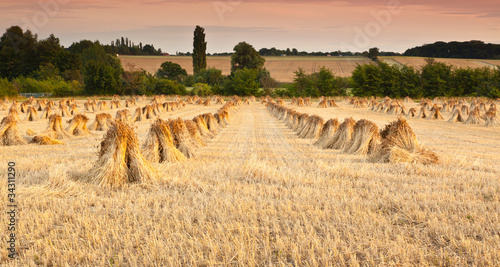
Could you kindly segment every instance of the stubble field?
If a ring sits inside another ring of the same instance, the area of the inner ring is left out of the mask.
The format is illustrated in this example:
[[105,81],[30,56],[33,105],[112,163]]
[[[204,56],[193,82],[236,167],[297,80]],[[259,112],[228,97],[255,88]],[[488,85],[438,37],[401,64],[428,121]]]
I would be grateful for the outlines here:
[[[412,118],[407,118],[421,144],[433,150],[440,158],[439,164],[427,165],[408,163],[369,163],[364,156],[347,155],[335,150],[317,148],[312,139],[301,139],[281,121],[272,116],[264,104],[254,102],[239,107],[231,118],[230,125],[196,151],[195,157],[179,163],[152,164],[160,170],[160,181],[157,185],[137,184],[111,189],[89,183],[83,178],[97,159],[98,146],[105,132],[93,132],[92,137],[75,137],[58,146],[0,146],[0,176],[7,177],[7,161],[16,161],[19,212],[18,239],[19,260],[8,260],[6,250],[1,250],[0,264],[16,266],[51,265],[56,266],[74,265],[144,266],[229,265],[362,266],[383,265],[494,266],[500,263],[500,129]],[[311,107],[291,107],[301,112],[319,115],[325,119],[350,117],[371,120],[380,128],[396,119],[395,115],[382,114],[365,109],[356,109],[351,105],[338,101],[339,108],[319,109],[315,101]],[[189,104],[183,109],[162,114],[161,118],[191,118],[201,113],[214,112],[223,105],[202,106]],[[48,120],[19,123],[18,128],[23,137],[28,127],[39,133],[47,127]],[[142,144],[152,121],[134,123],[134,130]],[[7,180],[1,179],[0,192],[7,194]],[[7,234],[1,231],[0,242],[7,244]],[[84,112],[93,122],[96,113]],[[1,204],[1,213],[5,215],[6,204]],[[0,111],[0,119],[6,115],[7,111]],[[116,109],[107,111],[114,117]],[[452,114],[444,113],[445,120]]]
[[[344,77],[349,77],[358,64],[368,64],[371,62],[368,58],[360,57],[303,57],[294,56],[284,57],[275,56],[271,57],[264,57],[266,60],[264,67],[271,73],[272,77],[281,82],[293,82],[294,76],[294,72],[302,68],[308,73],[318,72],[323,66],[332,70],[337,76]],[[119,57],[125,70],[131,71],[143,69],[150,73],[155,73],[160,67],[163,62],[170,61],[178,64],[183,68],[187,70],[188,74],[192,74],[192,58],[189,56],[121,56]],[[207,66],[216,68],[221,70],[224,75],[230,74],[231,60],[230,56],[209,56],[207,59]]]
[[[301,68],[307,73],[319,72],[321,67],[325,67],[331,70],[336,76],[343,77],[350,77],[358,64],[369,64],[373,62],[365,57],[347,57],[291,56],[283,57],[275,56],[267,56],[264,67],[271,73],[271,76],[280,82],[292,83],[295,76],[294,72]],[[140,70],[142,69],[154,75],[164,61],[171,61],[178,64],[188,72],[188,74],[192,74],[192,58],[189,56],[120,56],[119,58],[125,70],[130,71]],[[493,67],[500,65],[500,60],[460,59],[449,59],[437,58],[436,61],[441,62],[458,67],[468,67],[472,68]],[[381,57],[381,60],[389,64],[406,65],[419,69],[425,65],[425,58],[419,57]],[[207,56],[207,63],[208,67],[214,67],[221,70],[224,75],[230,74],[231,58],[228,56]]]

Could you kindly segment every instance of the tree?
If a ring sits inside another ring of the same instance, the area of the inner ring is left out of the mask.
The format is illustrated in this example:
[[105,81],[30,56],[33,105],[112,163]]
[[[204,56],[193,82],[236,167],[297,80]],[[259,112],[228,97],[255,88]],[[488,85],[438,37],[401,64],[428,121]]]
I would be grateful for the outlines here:
[[260,72],[256,69],[252,69],[242,68],[244,69],[239,69],[235,71],[226,84],[225,87],[226,94],[230,95],[233,94],[239,95],[248,96],[252,95],[257,96],[259,95],[259,84],[257,80]]
[[202,97],[212,95],[213,93],[211,89],[210,85],[203,83],[197,83],[193,85],[194,88],[190,91],[191,95],[195,95],[202,96]]
[[17,96],[17,92],[15,86],[5,78],[0,78],[0,97],[12,97]]
[[147,44],[142,48],[142,50],[144,53],[152,55],[155,54],[156,51],[153,45]]
[[175,95],[185,95],[187,92],[186,88],[182,85],[175,81],[170,80],[166,79],[160,79],[156,81],[154,93],[156,94]]
[[12,26],[6,30],[6,31],[0,38],[0,76],[8,78],[10,80],[19,76],[27,76],[38,69],[40,62],[40,57],[38,56],[37,43],[38,45],[37,35],[28,30],[25,32],[18,26]]
[[110,66],[106,66],[103,62],[89,61],[84,70],[84,81],[85,85],[84,88],[85,94],[90,95],[111,95],[117,93],[117,88],[118,82],[114,76],[114,69]]
[[302,67],[299,67],[297,71],[294,72],[295,76],[294,80],[294,84],[295,94],[293,95],[305,95],[306,90],[310,83],[309,82],[309,78],[308,80],[307,75]]
[[221,70],[214,68],[209,68],[207,69],[200,70],[199,74],[196,74],[194,78],[196,83],[203,83],[207,84],[211,86],[216,86],[220,85],[223,81],[224,77],[222,74],[222,70]]
[[205,37],[204,28],[200,27],[201,26],[196,26],[194,33],[193,48],[193,52],[192,56],[193,62],[193,70],[194,74],[196,74],[201,70],[202,70],[206,69],[207,65],[206,58],[206,50],[207,44],[205,40]]
[[352,93],[356,96],[378,96],[382,97],[385,96],[381,87],[383,82],[382,78],[381,69],[378,65],[372,64],[364,64],[362,65],[358,65],[352,73],[353,87]]
[[378,61],[378,59],[379,53],[380,53],[378,48],[376,47],[372,48],[370,48],[368,52],[368,58],[372,59],[374,61]]
[[156,74],[157,78],[164,78],[180,82],[187,74],[186,70],[182,68],[179,64],[168,61],[162,63]]
[[241,42],[234,47],[235,53],[231,57],[231,72],[233,73],[237,71],[245,68],[250,69],[255,69],[259,70],[264,66],[265,60],[259,53],[259,52],[255,50],[253,46],[245,42]]
[[422,86],[425,97],[444,96],[449,96],[453,93],[451,91],[452,66],[444,63],[432,61],[428,61],[428,64],[423,67],[421,72]]

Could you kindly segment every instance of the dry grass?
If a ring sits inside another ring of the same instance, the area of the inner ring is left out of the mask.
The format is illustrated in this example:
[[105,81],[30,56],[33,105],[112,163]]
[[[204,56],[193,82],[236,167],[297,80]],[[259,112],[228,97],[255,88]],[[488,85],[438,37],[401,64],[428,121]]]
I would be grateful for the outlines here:
[[61,145],[65,143],[56,139],[51,138],[49,135],[45,134],[40,134],[35,136],[34,136],[30,142],[30,143],[42,145]]
[[[364,156],[341,154],[339,150],[323,149],[312,145],[314,140],[300,138],[282,122],[272,117],[261,103],[242,106],[232,117],[230,125],[197,151],[196,157],[182,162],[153,164],[160,172],[155,183],[128,183],[120,189],[102,187],[85,180],[86,172],[93,167],[102,135],[67,139],[64,146],[0,146],[0,162],[15,160],[17,169],[18,205],[20,213],[18,228],[20,259],[9,261],[5,250],[0,251],[0,264],[15,266],[216,266],[374,266],[497,266],[500,262],[500,200],[499,196],[500,152],[498,128],[434,120],[407,119],[420,144],[433,149],[440,159],[438,164],[425,165],[416,163],[369,163]],[[361,109],[339,102],[336,109],[318,109],[315,105],[308,107],[294,107],[298,112],[343,121],[347,117],[370,120],[381,128],[397,116]],[[162,114],[162,119],[177,117],[190,120],[200,113],[215,113],[221,105],[210,107],[187,105],[185,109],[169,114]],[[149,120],[133,124],[140,144],[146,140],[151,125]],[[19,132],[24,133],[28,127],[40,133],[46,126],[47,120],[18,124]],[[6,243],[7,231],[0,231],[0,242]],[[7,184],[4,178],[0,184],[0,191],[7,192]],[[6,168],[0,168],[0,176],[6,177]],[[96,114],[85,113],[92,121]],[[3,118],[8,111],[0,111]]]

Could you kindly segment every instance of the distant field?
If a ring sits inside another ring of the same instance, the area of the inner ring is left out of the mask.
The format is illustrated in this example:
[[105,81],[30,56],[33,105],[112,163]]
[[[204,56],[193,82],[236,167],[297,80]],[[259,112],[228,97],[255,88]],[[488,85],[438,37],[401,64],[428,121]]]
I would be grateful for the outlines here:
[[[487,66],[492,67],[500,65],[500,60],[493,60],[471,59],[463,59],[441,58],[436,58],[436,61],[444,63],[458,67],[462,67],[479,68]],[[426,64],[425,58],[421,57],[381,57],[383,61],[384,61],[390,64],[400,64],[414,67],[419,69]]]
[[[281,82],[292,82],[294,77],[294,73],[300,66],[308,73],[317,72],[323,66],[330,68],[337,76],[346,77],[350,77],[357,64],[366,64],[372,62],[368,59],[363,57],[265,57],[266,61],[265,66],[274,78]],[[193,71],[192,66],[192,58],[189,56],[119,56],[125,70],[138,70],[143,69],[151,73],[155,73],[163,62],[167,61],[171,61],[180,65],[191,75]],[[231,61],[229,56],[222,57],[217,55],[216,57],[207,57],[207,65],[222,70],[223,74],[229,74]]]
[[[332,70],[337,76],[344,77],[349,77],[358,64],[367,64],[371,62],[368,58],[360,57],[317,57],[313,56],[307,57],[292,56],[290,57],[265,57],[266,61],[265,66],[274,78],[281,82],[292,82],[294,77],[294,72],[301,67],[308,73],[317,72],[323,66]],[[125,71],[138,70],[143,69],[150,73],[155,73],[163,62],[167,61],[171,61],[180,65],[191,75],[193,71],[192,66],[192,58],[189,56],[119,56]],[[441,62],[459,67],[464,67],[479,68],[487,66],[492,67],[500,65],[500,60],[462,59],[451,59],[437,58],[436,61]],[[425,65],[425,58],[411,57],[382,57],[382,60],[392,65],[405,65],[412,66],[418,69]],[[231,60],[229,56],[209,56],[207,59],[207,66],[221,69],[224,75],[230,74],[230,64]]]

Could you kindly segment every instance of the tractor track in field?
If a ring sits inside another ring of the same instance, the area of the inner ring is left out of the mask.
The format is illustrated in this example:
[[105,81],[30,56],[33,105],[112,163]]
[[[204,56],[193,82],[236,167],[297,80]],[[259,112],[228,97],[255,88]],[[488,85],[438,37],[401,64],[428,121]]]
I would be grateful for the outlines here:
[[285,73],[288,73],[290,70],[294,63],[294,61],[292,61],[287,67],[285,71]]
[[341,62],[337,62],[337,64],[339,67],[340,73],[343,74],[344,74],[344,71],[340,63]]
[[229,159],[234,160],[236,164],[243,164],[248,161],[256,159],[261,162],[268,162],[277,168],[300,169],[300,163],[313,163],[317,160],[330,160],[337,154],[331,150],[324,150],[312,145],[313,139],[301,139],[282,122],[271,116],[264,105],[257,103],[253,103],[248,106],[242,106],[230,121],[230,125],[221,132],[205,147],[200,150],[200,158],[209,157],[213,159],[215,157],[220,160]]

